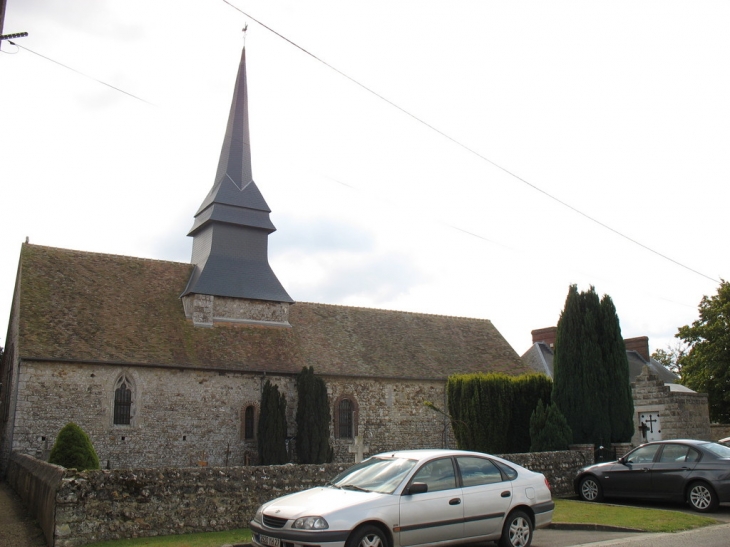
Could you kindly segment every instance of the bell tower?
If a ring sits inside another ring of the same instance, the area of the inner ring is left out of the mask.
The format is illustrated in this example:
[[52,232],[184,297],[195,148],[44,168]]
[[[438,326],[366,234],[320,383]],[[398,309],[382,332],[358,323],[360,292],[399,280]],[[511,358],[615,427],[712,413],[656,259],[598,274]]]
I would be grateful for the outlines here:
[[185,290],[181,296],[186,315],[197,327],[212,327],[215,322],[232,322],[287,326],[289,306],[294,303],[275,275],[268,262],[268,236],[276,230],[269,217],[270,210],[252,177],[245,51],[244,47],[241,58],[226,131],[214,183],[194,217],[194,223],[188,235],[193,238],[192,263],[195,267]]

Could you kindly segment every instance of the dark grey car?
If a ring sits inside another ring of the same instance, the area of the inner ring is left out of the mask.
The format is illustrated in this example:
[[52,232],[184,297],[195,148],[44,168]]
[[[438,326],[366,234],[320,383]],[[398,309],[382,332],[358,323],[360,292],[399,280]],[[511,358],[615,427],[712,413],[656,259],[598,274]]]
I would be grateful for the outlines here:
[[695,510],[705,512],[715,511],[719,503],[730,502],[730,447],[712,442],[693,440],[670,440],[647,443],[638,447],[617,461],[593,465],[580,469],[574,480],[574,491],[585,501],[601,501],[605,498],[634,498],[685,501]]

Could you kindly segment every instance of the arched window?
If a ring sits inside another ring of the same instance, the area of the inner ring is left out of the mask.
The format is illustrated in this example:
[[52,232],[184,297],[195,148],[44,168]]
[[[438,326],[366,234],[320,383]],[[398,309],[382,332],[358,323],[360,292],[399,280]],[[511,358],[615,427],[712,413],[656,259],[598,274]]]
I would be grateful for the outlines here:
[[132,384],[124,374],[117,382],[115,391],[114,402],[114,425],[130,425],[132,416]]
[[357,435],[358,411],[358,406],[356,400],[352,397],[348,395],[343,395],[336,400],[334,414],[335,428],[335,437],[343,439],[352,439]]
[[255,440],[255,407],[252,405],[250,405],[245,408],[244,417],[244,440]]

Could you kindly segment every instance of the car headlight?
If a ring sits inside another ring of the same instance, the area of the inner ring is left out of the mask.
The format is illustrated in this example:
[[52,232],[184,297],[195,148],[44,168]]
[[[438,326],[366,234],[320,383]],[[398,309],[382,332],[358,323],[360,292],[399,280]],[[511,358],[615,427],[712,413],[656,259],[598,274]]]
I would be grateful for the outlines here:
[[327,521],[323,517],[319,516],[309,516],[307,517],[302,517],[298,519],[293,523],[292,528],[296,529],[311,530],[320,530],[329,528]]
[[263,521],[263,504],[261,507],[260,505],[256,512],[253,521],[259,523],[260,525]]

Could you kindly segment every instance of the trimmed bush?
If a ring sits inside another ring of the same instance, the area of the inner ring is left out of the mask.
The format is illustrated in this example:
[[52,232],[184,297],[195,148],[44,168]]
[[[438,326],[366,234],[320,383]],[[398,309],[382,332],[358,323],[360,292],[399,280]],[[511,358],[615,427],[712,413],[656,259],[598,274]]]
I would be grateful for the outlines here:
[[540,399],[549,400],[553,382],[546,375],[534,374],[524,375],[515,377],[499,373],[477,374],[455,375],[449,377],[447,384],[448,410],[458,448],[498,454],[524,452],[530,448],[529,427],[530,416]]
[[537,452],[567,450],[572,441],[572,432],[567,421],[554,402],[547,406],[540,400],[530,419],[530,431],[531,441],[530,452]]
[[57,437],[50,454],[49,463],[55,464],[67,468],[73,468],[79,470],[100,469],[99,459],[89,437],[79,426],[74,423],[69,423],[62,428]]

